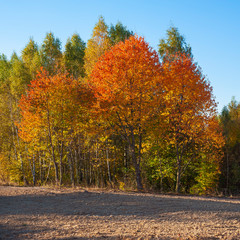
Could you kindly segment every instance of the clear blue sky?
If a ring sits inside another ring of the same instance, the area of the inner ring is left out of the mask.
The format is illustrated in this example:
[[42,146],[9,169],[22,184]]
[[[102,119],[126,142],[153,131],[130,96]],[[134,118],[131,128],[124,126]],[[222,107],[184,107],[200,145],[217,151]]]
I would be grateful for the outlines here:
[[14,50],[18,55],[28,42],[31,36],[40,46],[47,32],[51,31],[61,40],[63,50],[67,39],[74,33],[78,33],[85,42],[90,38],[92,30],[100,15],[104,17],[107,24],[116,24],[119,20],[129,29],[142,36],[148,41],[153,48],[157,50],[159,39],[165,37],[165,33],[168,28],[173,25],[179,29],[180,33],[184,35],[187,42],[191,45],[194,57],[213,86],[213,92],[219,105],[217,110],[221,111],[222,107],[231,101],[232,96],[236,96],[236,100],[240,100],[240,0],[117,0],[9,0],[0,0],[0,53],[4,53],[9,59]]

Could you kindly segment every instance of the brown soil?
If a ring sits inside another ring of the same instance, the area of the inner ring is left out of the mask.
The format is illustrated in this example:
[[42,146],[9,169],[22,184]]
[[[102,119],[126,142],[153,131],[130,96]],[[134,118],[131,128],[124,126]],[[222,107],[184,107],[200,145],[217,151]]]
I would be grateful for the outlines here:
[[53,189],[41,187],[18,187],[0,186],[0,239],[69,239],[185,239],[240,239],[240,199],[215,198],[183,196],[159,195],[155,194],[135,193],[109,192],[96,190],[70,189]]

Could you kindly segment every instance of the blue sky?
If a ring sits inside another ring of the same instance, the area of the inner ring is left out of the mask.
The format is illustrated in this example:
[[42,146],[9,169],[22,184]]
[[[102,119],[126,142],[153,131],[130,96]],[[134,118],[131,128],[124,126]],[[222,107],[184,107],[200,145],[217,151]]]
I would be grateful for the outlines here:
[[184,35],[186,40],[191,46],[195,60],[199,65],[213,87],[213,92],[216,97],[216,101],[219,102],[218,110],[221,111],[222,107],[231,101],[232,96],[236,96],[236,100],[240,100],[240,4],[240,0],[124,0],[21,0],[0,0],[0,53],[4,53],[9,59],[14,50],[19,54],[28,42],[31,36],[40,46],[47,32],[51,31],[61,40],[63,50],[67,39],[74,33],[78,33],[85,42],[90,38],[92,30],[100,15],[104,17],[107,24],[116,24],[119,20],[129,29],[144,37],[156,51],[160,38],[164,38],[167,29],[173,25],[179,29],[180,33]]

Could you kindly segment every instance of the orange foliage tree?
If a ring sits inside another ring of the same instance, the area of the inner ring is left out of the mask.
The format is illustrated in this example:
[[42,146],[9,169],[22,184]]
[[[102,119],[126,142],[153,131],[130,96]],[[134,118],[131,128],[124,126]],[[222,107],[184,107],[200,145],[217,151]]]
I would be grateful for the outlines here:
[[162,122],[159,131],[161,131],[160,136],[168,141],[168,143],[175,152],[176,160],[176,192],[179,192],[180,188],[181,178],[188,165],[194,160],[199,152],[205,149],[208,153],[220,150],[224,143],[218,123],[216,119],[216,104],[212,92],[212,88],[192,59],[185,55],[177,54],[179,55],[174,56],[171,61],[167,60],[162,64],[162,70],[160,76],[163,88],[164,108],[162,108],[160,113]]
[[[55,170],[55,179],[57,183],[62,182],[62,162],[64,158],[64,148],[67,148],[76,134],[80,133],[83,129],[88,117],[87,109],[92,98],[89,90],[85,86],[80,85],[78,81],[74,79],[66,73],[59,73],[53,76],[49,75],[47,71],[41,69],[36,78],[36,79],[31,82],[29,89],[26,94],[22,96],[19,105],[21,112],[21,121],[18,125],[20,130],[20,137],[33,148],[38,149],[43,143],[47,143],[47,149],[49,149],[51,153],[51,157]],[[59,176],[59,165],[60,167],[60,179]]]
[[93,70],[89,81],[94,91],[97,102],[97,112],[100,112],[103,119],[111,125],[111,129],[116,131],[121,134],[122,138],[128,143],[136,175],[136,180],[138,191],[143,188],[142,184],[140,167],[143,136],[147,122],[151,118],[154,111],[154,99],[156,96],[157,80],[157,76],[160,70],[159,58],[156,52],[150,48],[142,37],[132,36],[127,40],[116,45],[109,51],[104,54],[96,64]]

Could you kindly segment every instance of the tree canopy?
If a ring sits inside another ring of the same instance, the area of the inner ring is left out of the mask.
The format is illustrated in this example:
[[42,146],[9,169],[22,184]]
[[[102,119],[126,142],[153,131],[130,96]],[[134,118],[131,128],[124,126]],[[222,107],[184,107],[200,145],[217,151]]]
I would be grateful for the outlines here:
[[112,187],[124,190],[128,189],[171,191],[199,194],[206,194],[227,189],[228,193],[239,190],[240,154],[239,149],[239,103],[233,100],[218,117],[211,85],[193,59],[191,47],[176,27],[168,28],[166,38],[160,40],[158,53],[141,37],[136,35],[120,22],[108,26],[101,16],[93,29],[91,37],[85,42],[77,32],[68,38],[62,51],[61,42],[52,32],[48,32],[40,45],[31,38],[23,49],[19,57],[15,52],[9,60],[4,54],[0,55],[0,180],[9,183],[40,185],[49,184]]
[[167,31],[166,33],[167,37],[166,39],[160,39],[160,42],[158,46],[158,51],[162,60],[164,61],[169,56],[173,56],[178,53],[183,53],[186,55],[187,55],[192,58],[193,57],[192,52],[192,50],[189,44],[186,43],[184,36],[180,34],[178,28],[174,27],[170,27]]

